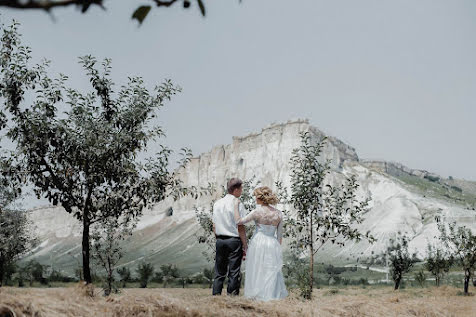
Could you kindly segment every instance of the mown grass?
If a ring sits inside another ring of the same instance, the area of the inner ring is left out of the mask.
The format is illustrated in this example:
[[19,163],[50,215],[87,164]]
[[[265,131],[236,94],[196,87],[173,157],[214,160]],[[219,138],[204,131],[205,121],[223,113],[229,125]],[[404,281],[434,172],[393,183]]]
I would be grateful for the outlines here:
[[97,289],[92,290],[80,285],[66,288],[0,288],[0,307],[7,306],[13,309],[18,315],[27,316],[193,316],[361,316],[473,316],[476,309],[476,302],[472,296],[459,296],[460,290],[450,286],[419,288],[410,287],[395,292],[391,286],[367,286],[364,290],[360,287],[324,287],[314,290],[311,302],[300,299],[297,290],[290,290],[290,295],[283,300],[266,302],[253,301],[242,296],[235,297],[221,296],[212,298],[210,289],[198,289],[162,288],[144,289],[128,288],[107,298],[103,297]]

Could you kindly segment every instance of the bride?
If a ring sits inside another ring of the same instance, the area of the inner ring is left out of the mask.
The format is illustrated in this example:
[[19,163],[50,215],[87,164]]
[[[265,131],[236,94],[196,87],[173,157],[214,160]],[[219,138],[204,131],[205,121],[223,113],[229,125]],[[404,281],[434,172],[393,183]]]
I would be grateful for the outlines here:
[[244,218],[240,218],[235,209],[235,216],[238,225],[244,224],[253,220],[256,225],[256,230],[249,244],[246,258],[244,296],[265,301],[275,299],[281,299],[288,295],[281,270],[282,266],[282,252],[281,248],[283,229],[283,217],[282,212],[273,207],[279,200],[269,187],[264,186],[254,190],[253,194],[256,198],[257,208],[252,211]]

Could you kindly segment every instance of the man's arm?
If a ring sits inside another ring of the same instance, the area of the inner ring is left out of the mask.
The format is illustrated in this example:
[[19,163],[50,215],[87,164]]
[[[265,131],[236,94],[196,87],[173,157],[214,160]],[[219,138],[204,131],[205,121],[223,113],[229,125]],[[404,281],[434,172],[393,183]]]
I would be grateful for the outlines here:
[[[242,244],[244,252],[246,252],[247,248],[247,241],[245,227],[244,225],[238,225],[237,227]],[[240,219],[239,208],[239,204],[240,202],[237,198],[235,202],[234,211],[235,221],[239,222],[237,221]]]
[[243,246],[243,249],[246,253],[247,247],[247,241],[245,227],[244,225],[238,225],[238,230],[241,241]]

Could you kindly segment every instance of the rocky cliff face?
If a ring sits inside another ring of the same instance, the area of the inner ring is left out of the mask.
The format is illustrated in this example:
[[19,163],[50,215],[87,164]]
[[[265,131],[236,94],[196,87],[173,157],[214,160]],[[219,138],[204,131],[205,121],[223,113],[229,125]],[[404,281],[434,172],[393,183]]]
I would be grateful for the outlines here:
[[[281,124],[274,124],[262,129],[261,133],[256,133],[241,137],[233,137],[232,144],[216,146],[210,152],[202,154],[198,157],[193,159],[185,170],[181,173],[184,184],[197,186],[212,183],[223,185],[229,178],[236,176],[246,180],[255,176],[264,184],[272,186],[275,181],[288,179],[290,170],[289,161],[292,154],[292,150],[300,145],[300,132],[309,132],[314,139],[322,139],[326,135],[316,128],[309,125],[308,120],[296,120]],[[354,149],[336,138],[328,136],[328,141],[323,151],[323,159],[331,159],[335,170],[342,170],[342,164],[347,160],[358,161],[358,157]]]
[[[425,175],[435,176],[428,172],[412,170],[397,163],[360,161],[355,149],[334,137],[327,136],[328,141],[323,150],[323,159],[332,159],[332,171],[327,180],[332,183],[339,183],[349,174],[357,175],[360,185],[359,196],[372,198],[371,208],[361,226],[362,230],[371,230],[378,241],[374,246],[366,243],[350,244],[341,249],[331,246],[323,249],[320,261],[335,263],[351,263],[383,250],[389,239],[395,237],[398,231],[408,234],[412,240],[410,246],[423,256],[428,241],[433,241],[437,233],[435,215],[444,221],[456,221],[476,229],[474,211],[464,205],[469,198],[447,186],[434,187],[436,183]],[[180,171],[180,176],[185,186],[206,186],[211,183],[219,187],[224,185],[229,178],[235,176],[245,179],[255,178],[263,185],[274,187],[275,181],[282,181],[284,185],[289,185],[291,168],[289,164],[293,149],[300,145],[300,133],[308,131],[313,139],[321,139],[327,135],[310,125],[307,120],[296,120],[264,127],[261,132],[241,137],[233,137],[231,144],[216,146],[210,151],[194,158],[186,168]],[[150,209],[146,210],[132,238],[125,246],[126,250],[123,265],[135,266],[138,260],[146,260],[156,264],[176,263],[185,270],[194,271],[205,265],[205,260],[201,255],[201,247],[194,236],[199,227],[195,220],[194,206],[207,206],[213,197],[206,197],[195,200],[189,197],[175,202],[169,198]],[[48,263],[52,261],[70,272],[76,266],[80,248],[80,224],[59,208],[41,208],[33,211],[32,218],[36,225],[42,244],[31,256]],[[472,182],[464,188],[471,194]],[[174,213],[168,217],[167,212],[171,206]]]

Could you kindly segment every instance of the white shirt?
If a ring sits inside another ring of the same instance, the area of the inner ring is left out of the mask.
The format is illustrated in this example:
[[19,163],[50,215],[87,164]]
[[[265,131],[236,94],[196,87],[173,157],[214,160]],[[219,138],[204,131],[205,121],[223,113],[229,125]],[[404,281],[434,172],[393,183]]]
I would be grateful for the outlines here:
[[228,193],[226,196],[220,199],[214,203],[213,210],[213,222],[215,226],[215,231],[216,235],[224,235],[228,236],[239,237],[237,225],[237,219],[235,219],[234,212],[235,204],[238,203],[239,218],[242,218],[246,216],[246,213],[243,204],[234,196]]

